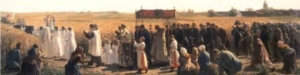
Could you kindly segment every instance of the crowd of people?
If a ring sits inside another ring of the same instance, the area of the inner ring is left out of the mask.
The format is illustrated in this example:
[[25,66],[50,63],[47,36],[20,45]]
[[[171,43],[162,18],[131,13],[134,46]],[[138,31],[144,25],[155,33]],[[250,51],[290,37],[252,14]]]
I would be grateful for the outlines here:
[[[88,55],[92,56],[88,64],[88,65],[92,66],[96,63],[96,67],[103,66],[118,66],[127,68],[131,70],[136,66],[138,69],[137,73],[142,73],[142,71],[148,72],[150,67],[170,65],[170,72],[177,71],[177,75],[216,75],[217,73],[220,75],[224,75],[224,71],[228,75],[233,75],[242,70],[243,63],[237,58],[243,54],[247,58],[251,58],[251,66],[261,66],[266,69],[264,72],[273,72],[277,69],[272,62],[283,62],[283,67],[282,69],[285,73],[290,74],[294,73],[297,67],[296,64],[296,60],[299,50],[300,39],[296,38],[300,35],[300,25],[297,23],[263,23],[253,22],[252,27],[245,23],[238,21],[236,21],[233,26],[231,33],[233,40],[231,40],[226,32],[226,30],[213,23],[199,24],[199,28],[197,28],[195,23],[192,23],[190,29],[190,24],[173,23],[164,27],[155,26],[155,32],[151,30],[146,29],[144,25],[136,26],[134,33],[130,33],[124,24],[120,25],[115,33],[116,40],[109,41],[110,39],[101,37],[101,33],[97,24],[90,24],[90,31],[84,31],[83,33],[88,40],[89,44],[88,49]],[[36,73],[42,68],[41,63],[43,60],[39,57],[62,57],[68,60],[65,70],[66,75],[80,75],[80,67],[76,64],[82,62],[86,56],[81,46],[77,46],[72,28],[65,30],[64,26],[60,31],[57,26],[51,31],[48,27],[44,28],[42,27],[34,34],[42,40],[41,50],[45,51],[45,55],[37,50],[38,46],[34,45],[32,49],[28,51],[28,56],[23,59],[22,69],[20,69],[20,65],[19,63],[21,59],[19,49],[21,44],[17,44],[17,48],[13,50],[7,55],[7,59],[6,64],[7,69],[16,70],[21,70],[22,73],[27,64],[37,66],[39,67],[35,70],[27,72]],[[218,65],[218,69],[213,65],[214,64]]]

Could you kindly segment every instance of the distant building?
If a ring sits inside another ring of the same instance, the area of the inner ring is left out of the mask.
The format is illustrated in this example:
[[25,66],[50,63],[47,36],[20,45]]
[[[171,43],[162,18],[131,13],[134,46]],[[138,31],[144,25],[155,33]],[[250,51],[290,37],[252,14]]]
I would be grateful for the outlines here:
[[262,10],[273,10],[273,8],[268,6],[268,4],[266,0],[265,0],[263,4],[263,6]]
[[269,8],[267,3],[266,0],[265,0],[263,5],[263,9],[268,9]]

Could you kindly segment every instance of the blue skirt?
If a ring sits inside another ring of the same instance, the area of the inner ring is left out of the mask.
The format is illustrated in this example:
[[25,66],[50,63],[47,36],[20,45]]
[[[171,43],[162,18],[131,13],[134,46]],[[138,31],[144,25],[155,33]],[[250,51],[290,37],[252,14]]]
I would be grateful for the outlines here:
[[68,64],[66,65],[65,66],[65,75],[81,75],[80,71],[80,67],[78,65]]

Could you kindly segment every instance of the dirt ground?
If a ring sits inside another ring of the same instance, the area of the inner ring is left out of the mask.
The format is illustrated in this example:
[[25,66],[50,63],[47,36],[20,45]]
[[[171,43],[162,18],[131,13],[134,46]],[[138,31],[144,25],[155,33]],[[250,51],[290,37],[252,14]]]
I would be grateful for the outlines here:
[[[87,63],[83,64],[80,63],[78,64],[81,68],[80,72],[84,75],[138,75],[135,72],[137,71],[136,67],[134,70],[120,69],[118,67],[114,66],[102,66],[98,67],[92,66],[88,66]],[[249,68],[250,62],[250,58],[244,58],[244,56],[240,56],[239,59],[242,61],[243,65],[243,71],[239,72],[238,75],[256,75],[259,71],[257,69]],[[144,75],[176,75],[176,72],[167,72],[171,69],[167,66],[162,66],[164,67],[155,67],[150,69],[147,74],[141,74]],[[59,58],[54,58],[56,59],[46,59],[46,62],[50,63],[50,65],[58,69],[63,70],[64,70],[64,67],[67,62],[68,61],[59,60]],[[283,75],[280,70],[282,68],[283,64],[284,63],[274,63],[276,67],[276,72],[273,72],[268,75]],[[297,64],[300,64],[300,59],[298,59],[297,62]],[[88,59],[90,58],[87,58],[86,62],[88,62]],[[294,75],[296,75],[300,74],[298,71],[297,74]],[[300,65],[296,65],[299,67],[300,67]]]

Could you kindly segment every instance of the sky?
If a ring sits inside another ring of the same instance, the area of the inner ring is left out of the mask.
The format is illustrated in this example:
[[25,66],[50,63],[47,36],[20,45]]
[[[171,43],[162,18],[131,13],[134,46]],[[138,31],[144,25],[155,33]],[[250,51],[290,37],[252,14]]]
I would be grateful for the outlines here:
[[[233,7],[239,10],[244,10],[248,8],[251,8],[255,10],[258,9],[262,9],[264,0],[0,0],[0,11],[19,12],[52,12],[73,11],[90,11],[94,12],[101,11],[116,11],[120,12],[131,13],[135,12],[135,10],[139,10],[142,6],[144,10],[145,9],[172,9],[175,7],[177,11],[182,11],[186,10],[191,9],[197,12],[205,12],[210,9],[212,9],[216,11],[227,11],[231,9]],[[300,0],[267,0],[268,6],[271,7],[278,9],[300,9],[300,4],[299,6]]]

